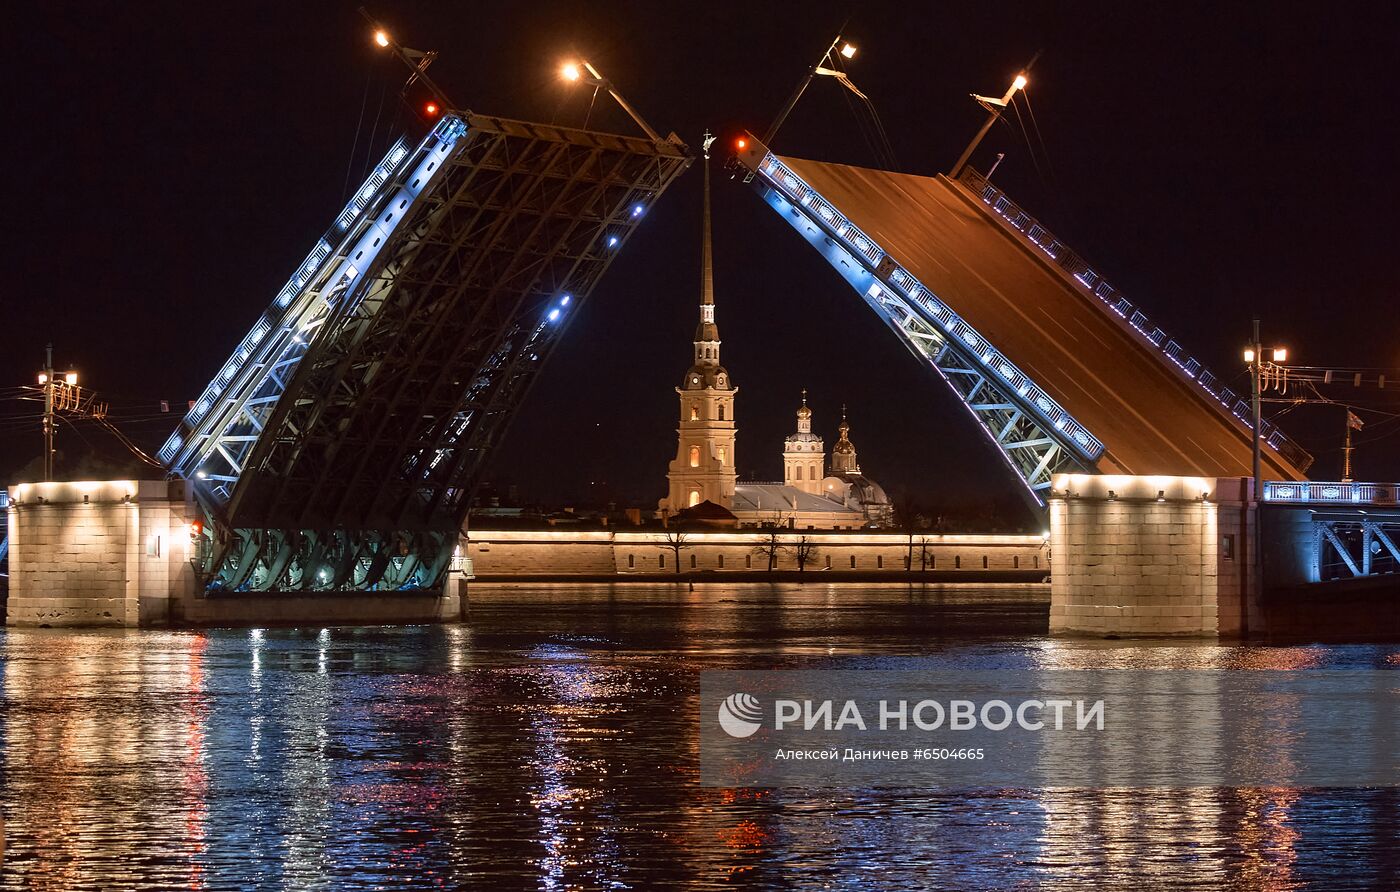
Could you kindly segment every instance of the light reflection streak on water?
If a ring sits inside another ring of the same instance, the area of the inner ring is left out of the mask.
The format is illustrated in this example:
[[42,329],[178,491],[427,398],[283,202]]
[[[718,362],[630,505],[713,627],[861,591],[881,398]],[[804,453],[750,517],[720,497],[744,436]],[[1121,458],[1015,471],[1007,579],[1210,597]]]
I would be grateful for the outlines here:
[[[1400,799],[1392,791],[1198,790],[1016,790],[954,795],[920,790],[713,790],[698,787],[695,673],[706,668],[1213,668],[1384,667],[1397,665],[1396,647],[1221,647],[1178,642],[1053,641],[1034,631],[1044,614],[1009,606],[989,630],[986,610],[962,612],[955,592],[927,593],[859,586],[632,587],[474,589],[469,625],[440,628],[107,633],[19,630],[0,632],[4,706],[4,773],[0,788],[9,839],[0,889],[224,888],[256,885],[325,889],[369,886],[791,888],[1028,888],[1070,885],[1099,888],[1295,888],[1346,873],[1360,886],[1400,888]],[[1251,734],[1278,733],[1286,719],[1248,726]]]

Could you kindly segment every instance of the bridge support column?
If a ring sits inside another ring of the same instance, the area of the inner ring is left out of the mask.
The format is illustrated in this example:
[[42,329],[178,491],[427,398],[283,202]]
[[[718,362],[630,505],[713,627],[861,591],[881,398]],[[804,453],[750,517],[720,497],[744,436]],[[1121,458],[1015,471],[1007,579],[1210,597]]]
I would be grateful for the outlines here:
[[1052,582],[1050,628],[1054,634],[1137,637],[1180,636],[1213,638],[1239,636],[1248,630],[1249,589],[1253,582],[1248,478],[1202,478],[1151,476],[1056,475],[1050,501]]
[[7,516],[10,545],[10,573],[6,623],[15,626],[157,626],[169,623],[172,604],[194,592],[194,573],[189,561],[189,524],[196,515],[183,481],[141,481],[122,480],[22,484],[9,488],[10,505]]

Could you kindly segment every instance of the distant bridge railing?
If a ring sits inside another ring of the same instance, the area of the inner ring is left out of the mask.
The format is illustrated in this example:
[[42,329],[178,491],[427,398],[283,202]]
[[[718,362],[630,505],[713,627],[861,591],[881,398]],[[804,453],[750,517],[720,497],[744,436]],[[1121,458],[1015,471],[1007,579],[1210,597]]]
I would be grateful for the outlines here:
[[1400,483],[1315,482],[1264,481],[1263,501],[1267,503],[1341,505],[1400,506]]
[[[1079,283],[1084,290],[1101,301],[1107,308],[1120,317],[1248,428],[1252,429],[1252,408],[1248,399],[1226,386],[1197,359],[1187,354],[1185,349],[1107,281],[1079,255],[974,169],[966,166],[957,179]],[[1263,440],[1302,472],[1313,462],[1312,456],[1290,440],[1272,423],[1264,421],[1262,425]]]

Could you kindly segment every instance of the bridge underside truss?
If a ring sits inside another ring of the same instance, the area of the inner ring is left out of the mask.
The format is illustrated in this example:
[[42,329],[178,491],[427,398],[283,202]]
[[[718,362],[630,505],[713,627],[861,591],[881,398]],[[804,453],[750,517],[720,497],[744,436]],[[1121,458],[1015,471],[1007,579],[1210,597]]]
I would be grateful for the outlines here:
[[760,145],[741,161],[751,172],[750,180],[763,199],[834,267],[920,361],[948,383],[1014,473],[1020,478],[1031,503],[1043,510],[1053,474],[1093,472],[1104,446],[1022,371],[817,192],[800,179],[779,159]]
[[162,454],[175,472],[192,480],[211,521],[201,563],[210,590],[388,590],[438,587],[451,564],[457,534],[488,459],[560,334],[655,200],[692,160],[683,145],[462,114],[446,117],[414,152],[396,146],[298,274],[230,361]]
[[1367,519],[1318,517],[1313,521],[1314,551],[1316,558],[1315,579],[1328,580],[1396,573],[1400,568],[1400,515],[1385,518]]

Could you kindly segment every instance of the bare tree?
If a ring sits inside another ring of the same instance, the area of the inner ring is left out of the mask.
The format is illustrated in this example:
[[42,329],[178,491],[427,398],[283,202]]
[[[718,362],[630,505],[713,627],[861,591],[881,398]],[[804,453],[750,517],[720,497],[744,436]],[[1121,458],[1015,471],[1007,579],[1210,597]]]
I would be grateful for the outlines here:
[[762,529],[766,538],[753,548],[754,553],[766,558],[768,572],[773,571],[781,555],[787,553],[791,550],[789,546],[783,543],[780,537],[781,532],[785,527],[785,522],[781,514],[775,514],[773,521],[762,524]]
[[929,536],[920,536],[918,542],[919,542],[921,563],[921,572],[926,571],[929,567],[933,565],[935,558],[935,552],[931,549],[932,541]]
[[799,539],[793,551],[800,574],[805,570],[806,564],[818,558],[819,548],[816,542],[804,534]]
[[681,572],[681,556],[682,552],[692,547],[688,542],[688,534],[678,529],[668,528],[664,534],[666,546],[673,552],[675,561],[675,572],[678,576]]

